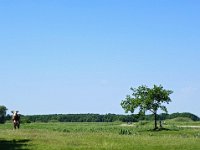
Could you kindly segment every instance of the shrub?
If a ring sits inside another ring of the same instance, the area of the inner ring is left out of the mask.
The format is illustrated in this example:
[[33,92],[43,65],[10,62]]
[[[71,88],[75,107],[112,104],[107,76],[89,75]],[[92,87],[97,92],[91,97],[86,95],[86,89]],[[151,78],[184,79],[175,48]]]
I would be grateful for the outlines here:
[[121,129],[119,133],[121,135],[131,135],[132,134],[130,130],[126,129]]

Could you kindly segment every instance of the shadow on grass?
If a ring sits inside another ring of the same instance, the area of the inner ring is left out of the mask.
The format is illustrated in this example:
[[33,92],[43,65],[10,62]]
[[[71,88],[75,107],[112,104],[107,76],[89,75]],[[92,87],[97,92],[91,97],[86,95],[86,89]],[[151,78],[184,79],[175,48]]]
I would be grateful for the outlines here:
[[21,140],[8,140],[0,139],[0,150],[30,150],[28,148],[24,148],[22,147],[27,146],[27,144],[30,140],[25,139]]
[[154,129],[149,129],[148,131],[158,132],[161,131],[179,131],[179,130],[175,128],[171,129],[167,128],[158,128]]

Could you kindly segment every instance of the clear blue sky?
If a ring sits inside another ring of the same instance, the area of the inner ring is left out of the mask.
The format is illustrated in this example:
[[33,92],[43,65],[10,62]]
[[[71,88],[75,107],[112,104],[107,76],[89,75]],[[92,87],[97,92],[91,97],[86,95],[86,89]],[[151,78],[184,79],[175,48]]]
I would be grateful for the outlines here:
[[102,114],[109,113],[123,114],[124,112],[120,105],[121,100],[128,94],[130,94],[130,87],[137,87],[144,84],[150,87],[154,84],[163,85],[165,89],[173,90],[175,92],[171,95],[172,101],[168,106],[169,113],[178,112],[190,112],[200,116],[200,97],[199,99],[200,88],[200,1],[196,0],[103,0],[16,0],[9,1],[5,0],[0,0],[0,105],[4,105],[10,110],[19,110],[21,114],[44,114],[67,113],[98,113]]

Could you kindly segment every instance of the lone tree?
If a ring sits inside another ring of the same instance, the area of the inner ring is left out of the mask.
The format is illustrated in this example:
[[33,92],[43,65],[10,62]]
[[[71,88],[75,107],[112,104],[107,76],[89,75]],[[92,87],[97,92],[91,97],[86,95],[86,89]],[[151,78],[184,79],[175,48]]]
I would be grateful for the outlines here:
[[165,90],[162,85],[158,86],[154,85],[153,88],[149,88],[146,86],[142,85],[137,88],[133,88],[129,89],[133,92],[132,95],[133,96],[127,95],[125,99],[126,100],[122,100],[121,105],[122,107],[125,111],[127,113],[129,112],[134,113],[134,112],[138,107],[139,109],[139,114],[145,114],[146,111],[149,111],[153,113],[154,115],[154,119],[155,123],[154,130],[158,129],[157,124],[157,112],[159,108],[165,112],[166,113],[167,113],[167,109],[166,106],[163,105],[163,103],[167,103],[171,102],[169,95],[173,93],[173,91],[169,90]]
[[6,114],[7,108],[4,106],[0,106],[0,123],[5,123],[6,118]]

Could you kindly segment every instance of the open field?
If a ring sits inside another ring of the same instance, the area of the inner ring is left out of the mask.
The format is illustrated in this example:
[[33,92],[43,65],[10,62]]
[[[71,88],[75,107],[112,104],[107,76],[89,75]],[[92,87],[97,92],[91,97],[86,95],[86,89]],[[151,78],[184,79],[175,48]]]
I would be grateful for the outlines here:
[[85,149],[96,150],[94,149],[111,150],[109,149],[118,150],[122,149],[125,150],[191,150],[196,150],[200,149],[200,122],[184,122],[166,121],[165,127],[170,130],[154,131],[150,130],[153,126],[152,122],[142,122],[136,123],[129,125],[119,122],[113,123],[36,123],[22,124],[20,130],[12,130],[12,124],[8,123],[0,125],[0,149],[3,150],[31,149],[38,150],[52,150]]

